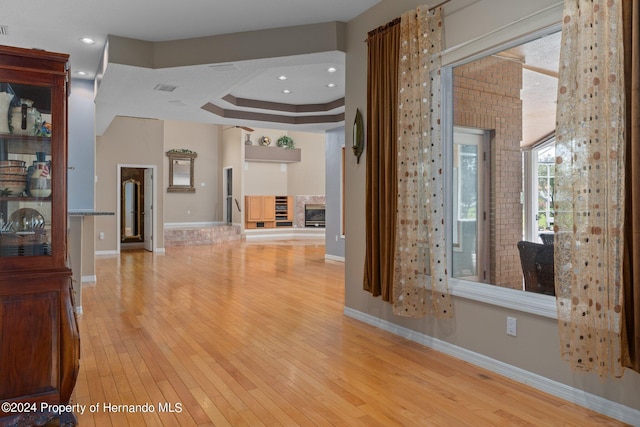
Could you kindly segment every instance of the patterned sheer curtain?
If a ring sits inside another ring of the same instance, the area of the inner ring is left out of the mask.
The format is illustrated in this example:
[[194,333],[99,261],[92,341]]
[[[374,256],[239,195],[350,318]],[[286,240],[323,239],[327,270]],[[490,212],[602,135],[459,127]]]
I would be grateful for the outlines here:
[[441,7],[430,11],[425,6],[402,14],[400,28],[399,98],[398,118],[397,175],[398,185],[393,293],[395,314],[410,317],[421,317],[429,313],[441,317],[452,317],[452,306],[448,288],[448,274],[446,265],[443,188],[443,164],[440,119],[440,59],[443,25]]
[[624,197],[624,90],[621,6],[619,1],[595,0],[565,0],[558,90],[555,198],[555,282],[562,356],[574,369],[588,371],[596,370],[601,377],[622,375],[621,357],[622,265]]

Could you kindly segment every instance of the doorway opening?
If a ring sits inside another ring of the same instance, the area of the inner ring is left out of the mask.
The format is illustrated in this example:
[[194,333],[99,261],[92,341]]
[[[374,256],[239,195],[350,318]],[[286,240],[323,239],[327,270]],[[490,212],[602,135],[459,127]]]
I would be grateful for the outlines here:
[[142,165],[121,165],[118,170],[118,212],[119,250],[143,248],[149,251],[154,251],[153,233],[154,229],[154,186],[153,179],[155,167],[150,167]]
[[232,224],[233,222],[233,168],[229,167],[224,169],[223,176],[224,196],[225,212],[224,219],[226,224]]

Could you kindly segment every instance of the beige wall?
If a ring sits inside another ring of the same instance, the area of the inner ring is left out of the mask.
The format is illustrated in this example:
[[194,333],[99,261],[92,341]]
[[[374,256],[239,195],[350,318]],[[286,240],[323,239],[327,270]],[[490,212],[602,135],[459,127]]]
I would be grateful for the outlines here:
[[[365,246],[365,161],[356,164],[355,156],[347,156],[346,169],[346,218],[345,305],[348,310],[354,310],[392,324],[408,328],[413,331],[537,374],[569,386],[640,410],[640,401],[637,397],[640,389],[640,375],[629,370],[621,380],[601,381],[593,375],[586,375],[572,372],[568,365],[560,360],[556,320],[462,298],[454,298],[454,316],[453,320],[423,319],[410,319],[394,316],[390,305],[362,290]],[[482,0],[478,1],[454,0],[445,7],[445,32],[446,48],[450,48],[485,35],[553,5],[562,4],[557,0]],[[405,11],[416,8],[423,1],[395,0],[382,0],[379,4],[347,23],[346,84],[346,129],[354,120],[356,107],[366,116],[366,42],[367,32],[399,16]],[[518,337],[510,337],[505,334],[506,316],[515,316],[518,321]],[[560,8],[551,21],[540,19],[548,25],[560,22],[562,17]],[[530,29],[526,23],[519,24],[512,31],[532,31],[541,27]],[[353,140],[349,131],[345,135],[345,146],[350,146]],[[475,43],[469,43],[465,49],[473,48]],[[456,54],[464,55],[463,49]],[[492,45],[490,39],[485,47]],[[472,6],[460,8],[468,3]]]
[[164,184],[161,189],[165,199],[164,219],[165,223],[197,223],[219,222],[223,220],[222,185],[221,155],[222,149],[220,127],[215,125],[188,122],[164,121],[164,153],[172,149],[187,149],[197,153],[194,164],[194,177],[195,193],[167,193],[168,173],[168,156],[164,158],[165,165],[163,177]]
[[[118,206],[117,195],[117,189],[119,185],[117,178],[118,164],[156,166],[157,176],[163,178],[166,159],[164,152],[164,126],[162,121],[150,119],[143,119],[124,117],[116,117],[104,134],[96,138],[96,211],[117,213],[112,216],[95,216],[95,223],[96,252],[113,251],[117,249],[119,233],[117,229]],[[164,222],[162,193],[164,184],[158,181],[158,206],[155,207],[157,222],[154,234],[157,248],[161,248],[165,245],[162,233],[162,226]],[[98,235],[104,232],[105,240],[100,240]]]
[[[288,167],[286,164],[265,162],[245,162],[243,166],[244,172],[244,195],[287,195],[287,173]],[[269,137],[271,140],[270,147],[276,147],[276,140],[287,132],[279,130],[255,128],[251,136],[252,145],[260,145],[260,141],[261,137]]]
[[245,162],[244,166],[245,186],[245,195],[287,195],[287,176],[288,164],[264,162]]
[[301,132],[288,132],[288,135],[295,141],[295,147],[301,149],[301,162],[297,163],[292,163],[288,165],[288,195],[325,195],[325,161],[326,157],[325,146],[325,135]]

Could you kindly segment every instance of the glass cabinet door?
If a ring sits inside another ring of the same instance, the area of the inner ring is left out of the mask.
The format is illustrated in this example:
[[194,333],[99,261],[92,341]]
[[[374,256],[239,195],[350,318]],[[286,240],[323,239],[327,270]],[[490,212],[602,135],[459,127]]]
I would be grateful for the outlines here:
[[0,80],[0,257],[52,256],[52,175],[67,172],[55,170],[52,166],[52,134],[56,131],[52,127],[52,88],[48,86],[37,86]]

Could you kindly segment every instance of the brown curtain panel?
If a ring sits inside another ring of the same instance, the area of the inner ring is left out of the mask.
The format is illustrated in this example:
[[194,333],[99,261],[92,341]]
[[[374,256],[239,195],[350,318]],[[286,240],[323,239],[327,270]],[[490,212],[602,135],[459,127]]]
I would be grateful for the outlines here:
[[366,243],[365,266],[363,288],[386,301],[392,301],[392,288],[397,190],[396,183],[396,156],[398,89],[398,73],[400,29],[399,18],[386,25],[370,32],[367,39],[368,50],[367,77],[366,164]]
[[637,0],[623,0],[624,54],[625,58],[624,67],[626,110],[626,190],[625,194],[624,259],[623,269],[624,283],[623,339],[623,365],[640,373],[640,47],[640,7]]

